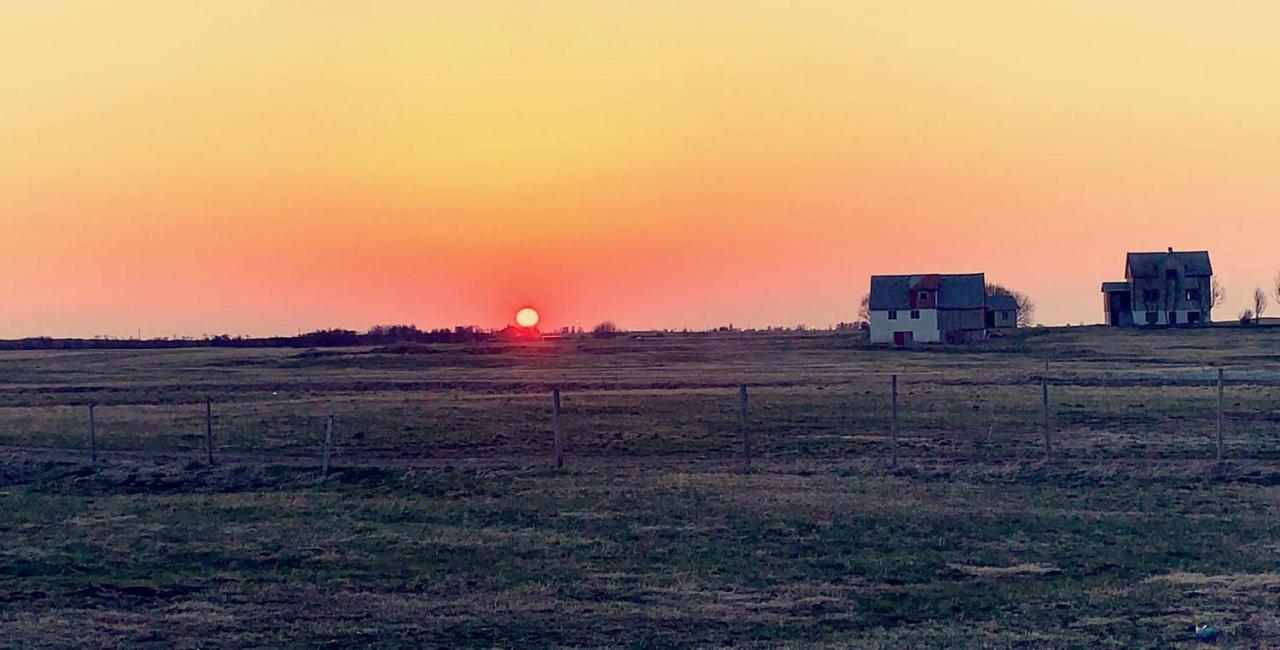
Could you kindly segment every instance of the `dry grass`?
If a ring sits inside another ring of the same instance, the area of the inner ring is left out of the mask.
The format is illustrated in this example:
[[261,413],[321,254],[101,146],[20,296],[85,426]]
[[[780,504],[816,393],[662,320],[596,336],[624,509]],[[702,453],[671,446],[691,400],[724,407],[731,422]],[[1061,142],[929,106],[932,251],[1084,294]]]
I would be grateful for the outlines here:
[[[1280,331],[1214,330],[1141,333],[1072,328],[967,348],[908,352],[866,349],[835,335],[741,335],[443,348],[420,354],[290,350],[43,353],[0,354],[0,444],[81,448],[86,402],[97,402],[105,459],[91,467],[82,453],[14,450],[0,452],[0,627],[12,644],[187,647],[313,645],[460,646],[1111,647],[1176,647],[1196,624],[1219,623],[1226,645],[1263,648],[1275,638],[1280,579],[1274,574],[1280,528],[1277,347]],[[1230,367],[1228,464],[1212,463],[1213,391],[1203,361]],[[566,471],[548,468],[550,385],[565,385],[566,426],[577,448]],[[902,468],[886,467],[887,374],[902,375]],[[1040,460],[1038,374],[1051,357],[1057,458]],[[757,457],[749,469],[739,461],[735,385],[748,382]],[[339,417],[335,474],[322,483],[316,471],[321,419],[331,405]],[[220,465],[200,464],[205,394],[216,399]]]

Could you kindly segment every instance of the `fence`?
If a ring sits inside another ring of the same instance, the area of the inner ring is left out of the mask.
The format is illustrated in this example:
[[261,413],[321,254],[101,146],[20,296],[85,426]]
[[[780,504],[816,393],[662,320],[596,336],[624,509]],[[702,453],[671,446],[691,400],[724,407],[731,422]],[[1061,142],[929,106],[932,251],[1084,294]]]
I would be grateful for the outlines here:
[[234,393],[194,400],[188,387],[173,401],[162,393],[147,403],[110,401],[33,405],[10,403],[0,409],[0,444],[15,448],[86,452],[92,462],[111,462],[112,452],[188,454],[212,464],[224,456],[265,461],[313,457],[326,475],[335,457],[346,463],[375,463],[387,459],[546,458],[558,468],[578,457],[655,457],[678,455],[728,459],[843,457],[881,458],[894,467],[905,460],[1002,461],[1045,458],[1078,461],[1136,458],[1163,460],[1280,459],[1280,418],[1273,409],[1280,375],[1268,370],[1152,366],[1112,372],[1051,372],[986,377],[972,371],[869,374],[840,383],[772,382],[694,385],[673,388],[558,385],[527,386],[516,392],[396,390],[394,384],[375,391],[327,395],[305,390],[270,399],[245,398]]

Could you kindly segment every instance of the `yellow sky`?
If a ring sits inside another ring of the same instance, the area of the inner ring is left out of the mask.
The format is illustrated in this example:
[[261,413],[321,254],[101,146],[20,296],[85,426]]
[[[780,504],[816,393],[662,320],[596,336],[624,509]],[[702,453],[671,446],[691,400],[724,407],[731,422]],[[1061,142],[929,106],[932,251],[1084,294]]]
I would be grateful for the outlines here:
[[1121,276],[1124,251],[1207,247],[1230,294],[1225,317],[1243,308],[1248,293],[1280,271],[1275,211],[1280,205],[1280,4],[1272,2],[1013,2],[951,3],[763,2],[9,2],[0,10],[0,335],[268,333],[391,322],[503,325],[523,302],[534,303],[552,326],[610,318],[631,327],[794,324],[852,320],[869,273],[978,271],[1033,295],[1044,323],[1100,320],[1099,282]]

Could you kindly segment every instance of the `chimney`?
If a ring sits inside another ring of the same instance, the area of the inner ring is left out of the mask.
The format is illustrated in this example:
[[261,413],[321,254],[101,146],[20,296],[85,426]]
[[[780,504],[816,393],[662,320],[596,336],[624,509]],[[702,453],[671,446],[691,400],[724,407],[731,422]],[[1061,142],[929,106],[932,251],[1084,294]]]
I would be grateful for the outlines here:
[[1174,251],[1173,247],[1168,247],[1168,253],[1172,254]]

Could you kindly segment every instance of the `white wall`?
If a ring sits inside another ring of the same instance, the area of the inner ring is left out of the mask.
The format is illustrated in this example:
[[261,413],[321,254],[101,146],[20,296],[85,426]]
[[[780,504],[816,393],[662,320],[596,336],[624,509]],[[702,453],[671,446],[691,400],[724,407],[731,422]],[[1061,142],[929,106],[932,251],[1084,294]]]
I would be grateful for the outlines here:
[[897,320],[888,320],[888,310],[870,311],[870,340],[874,343],[892,343],[894,332],[912,332],[914,342],[921,343],[932,343],[941,342],[941,335],[938,323],[938,311],[934,309],[919,310],[919,319],[910,319],[911,310],[897,310]]

